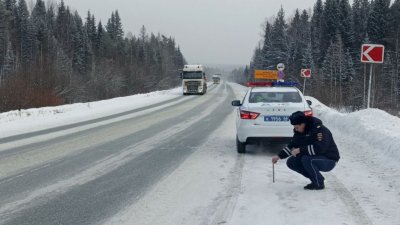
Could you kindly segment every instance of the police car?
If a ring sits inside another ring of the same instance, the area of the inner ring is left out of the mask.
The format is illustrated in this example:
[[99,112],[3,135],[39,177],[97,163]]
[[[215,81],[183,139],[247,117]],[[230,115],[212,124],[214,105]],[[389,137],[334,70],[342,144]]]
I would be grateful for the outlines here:
[[237,136],[236,143],[238,153],[246,153],[246,144],[258,141],[262,139],[268,138],[272,139],[289,138],[293,137],[293,127],[290,123],[289,116],[296,111],[304,111],[307,117],[312,115],[311,101],[306,100],[300,90],[294,86],[298,84],[294,82],[249,82],[248,85],[250,87],[242,101],[238,100],[232,101],[232,105],[238,107],[236,124],[237,130]]

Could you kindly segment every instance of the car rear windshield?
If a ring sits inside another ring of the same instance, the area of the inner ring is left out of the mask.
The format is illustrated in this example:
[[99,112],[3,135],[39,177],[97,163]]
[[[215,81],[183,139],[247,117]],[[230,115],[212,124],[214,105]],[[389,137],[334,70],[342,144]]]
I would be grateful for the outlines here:
[[297,92],[252,92],[249,97],[249,103],[261,103],[259,102],[268,103],[287,103],[285,102],[301,103],[302,99],[299,93]]

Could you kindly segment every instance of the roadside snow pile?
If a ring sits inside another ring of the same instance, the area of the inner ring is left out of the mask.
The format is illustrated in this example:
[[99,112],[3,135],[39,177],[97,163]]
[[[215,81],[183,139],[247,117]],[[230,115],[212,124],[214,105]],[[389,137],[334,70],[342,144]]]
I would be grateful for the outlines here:
[[141,107],[146,106],[148,102],[155,103],[167,100],[173,97],[177,97],[177,95],[181,93],[182,88],[176,88],[169,90],[161,91],[157,91],[149,93],[111,99],[94,102],[82,103],[78,103],[74,104],[51,107],[36,108],[30,109],[26,109],[19,111],[18,110],[2,113],[0,115],[0,123],[8,122],[21,119],[27,117],[45,117],[51,115],[76,111],[95,111],[98,113],[107,113],[107,111],[111,113],[115,113],[122,112],[131,106],[132,107]]
[[[158,91],[149,93],[117,98],[95,102],[81,103],[51,107],[29,109],[18,111],[19,110],[2,113],[0,115],[0,125],[2,132],[0,132],[0,138],[11,135],[13,135],[28,131],[35,131],[48,128],[99,118],[147,106],[176,98],[182,95],[182,88],[178,87],[170,90]],[[7,134],[3,133],[7,130]]]
[[236,83],[228,82],[228,84],[232,87],[234,92],[237,99],[238,100],[242,100],[245,96],[246,93],[248,89],[249,88],[242,85]]
[[366,142],[373,147],[381,152],[394,158],[400,161],[400,153],[399,149],[400,143],[400,118],[391,115],[384,111],[377,109],[367,109],[349,113],[340,113],[328,107],[314,98],[310,97],[305,97],[312,101],[315,115],[323,120],[327,125],[329,127],[336,129],[344,134],[348,134],[350,136],[355,136]]
[[90,103],[77,103],[75,104],[67,105],[51,107],[36,108],[19,110],[21,111],[16,110],[3,113],[0,114],[0,124],[2,123],[11,122],[16,120],[23,119],[29,117],[44,117],[49,115],[53,115],[73,111],[82,110],[86,110],[90,109]]

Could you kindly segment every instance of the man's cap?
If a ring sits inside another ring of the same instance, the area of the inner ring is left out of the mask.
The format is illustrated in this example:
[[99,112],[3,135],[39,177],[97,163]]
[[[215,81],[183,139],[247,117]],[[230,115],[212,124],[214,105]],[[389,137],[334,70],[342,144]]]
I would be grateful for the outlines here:
[[306,117],[304,113],[305,112],[298,111],[294,113],[288,118],[290,119],[290,123],[293,125],[298,125],[304,123],[306,123]]

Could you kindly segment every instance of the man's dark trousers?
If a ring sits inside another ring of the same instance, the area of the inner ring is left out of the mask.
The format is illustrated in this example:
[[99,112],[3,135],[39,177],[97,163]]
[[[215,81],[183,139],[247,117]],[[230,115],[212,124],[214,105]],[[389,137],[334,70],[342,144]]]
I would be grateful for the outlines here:
[[313,184],[319,187],[324,185],[324,178],[321,174],[320,171],[324,172],[328,172],[332,170],[336,165],[336,161],[330,159],[324,156],[314,156],[302,155],[304,156],[290,157],[287,161],[287,166],[291,169],[301,174],[312,181]]

